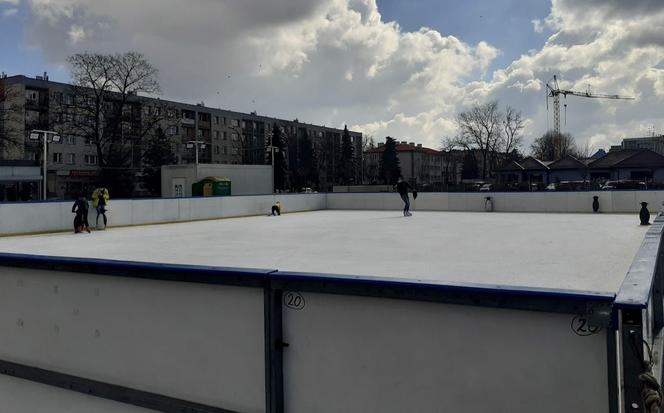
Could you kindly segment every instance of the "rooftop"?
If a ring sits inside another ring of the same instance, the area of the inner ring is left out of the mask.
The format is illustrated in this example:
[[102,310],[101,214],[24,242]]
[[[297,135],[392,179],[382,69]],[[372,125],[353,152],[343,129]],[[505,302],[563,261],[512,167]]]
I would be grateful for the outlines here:
[[340,211],[328,210],[270,217],[266,216],[138,227],[116,228],[90,234],[56,234],[0,238],[0,252],[27,254],[227,267],[259,268],[316,273],[387,278],[410,282],[481,284],[488,287],[509,286],[609,293],[617,293],[648,228],[639,226],[637,217],[632,215],[588,214],[490,213],[449,212],[414,212],[414,216],[405,219],[399,211]]

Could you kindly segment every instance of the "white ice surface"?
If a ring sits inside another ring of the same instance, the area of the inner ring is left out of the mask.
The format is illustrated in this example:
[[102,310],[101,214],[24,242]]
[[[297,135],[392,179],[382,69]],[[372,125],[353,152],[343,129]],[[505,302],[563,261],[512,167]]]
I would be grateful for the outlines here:
[[648,228],[639,226],[637,215],[416,212],[407,218],[394,211],[327,211],[284,215],[280,217],[251,217],[189,223],[110,229],[90,234],[58,234],[0,238],[0,251],[15,253],[233,267],[277,269],[281,271],[292,271],[402,278],[483,284],[488,286],[503,285],[616,293]]

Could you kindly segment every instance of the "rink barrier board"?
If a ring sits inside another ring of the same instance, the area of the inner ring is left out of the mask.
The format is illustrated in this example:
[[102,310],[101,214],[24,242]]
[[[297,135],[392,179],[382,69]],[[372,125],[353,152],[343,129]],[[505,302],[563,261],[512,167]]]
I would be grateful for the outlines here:
[[[289,411],[284,407],[283,356],[284,349],[288,349],[283,337],[284,292],[294,291],[321,293],[334,296],[365,297],[392,299],[395,304],[411,301],[456,304],[478,307],[526,310],[553,314],[588,315],[588,322],[600,326],[607,326],[610,320],[613,295],[600,293],[580,293],[571,291],[506,287],[492,287],[468,284],[436,284],[389,278],[365,277],[337,275],[286,273],[275,270],[255,270],[144,263],[7,254],[0,254],[0,265],[7,267],[31,268],[47,271],[69,272],[102,276],[115,276],[185,283],[195,283],[225,285],[263,289],[264,334],[265,346],[265,411],[272,412]],[[154,410],[163,411],[179,411],[171,409],[185,408],[177,399],[168,395],[161,395],[169,402]],[[99,391],[105,397],[119,401],[121,395]],[[123,383],[106,383],[110,386],[122,386]],[[26,364],[26,368],[43,368]],[[55,376],[62,373],[50,371]],[[63,374],[62,378],[66,382],[67,375]],[[609,374],[611,366],[607,363]],[[209,408],[225,408],[213,406]]]
[[[111,200],[108,213],[109,225],[113,227],[160,224],[263,215],[270,213],[270,208],[277,199],[282,202],[284,213],[324,210],[402,210],[403,204],[397,193],[319,193],[315,194],[286,194],[219,197],[132,199]],[[486,212],[487,207],[486,198],[491,197],[494,212],[567,213],[591,213],[593,196],[599,196],[600,213],[636,213],[641,209],[640,202],[647,202],[649,210],[654,213],[659,211],[664,197],[664,191],[590,191],[586,192],[543,192],[523,193],[493,192],[461,193],[420,193],[417,199],[411,201],[411,210],[418,211]],[[72,201],[52,201],[44,202],[0,203],[0,236],[67,231],[71,230],[74,216],[71,212]],[[91,207],[87,219],[94,228],[96,219],[96,211]]]

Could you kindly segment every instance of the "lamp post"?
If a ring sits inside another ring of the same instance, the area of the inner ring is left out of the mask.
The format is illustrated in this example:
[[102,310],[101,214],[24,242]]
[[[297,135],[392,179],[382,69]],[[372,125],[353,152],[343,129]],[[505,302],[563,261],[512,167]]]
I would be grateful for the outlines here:
[[29,135],[29,139],[35,141],[43,140],[43,200],[47,200],[47,144],[52,142],[57,143],[61,141],[60,135],[56,132],[52,131],[36,130],[32,130]]
[[205,149],[206,145],[204,141],[200,141],[196,140],[194,141],[188,141],[186,145],[187,148],[190,149],[195,148],[195,166],[196,170],[195,174],[196,176],[196,180],[198,180],[199,158],[199,145],[201,149]]
[[273,176],[272,187],[272,193],[274,194],[276,191],[276,187],[275,182],[276,178],[275,173],[275,153],[279,152],[279,147],[271,145],[266,147],[266,149],[269,149],[271,153],[271,160]]

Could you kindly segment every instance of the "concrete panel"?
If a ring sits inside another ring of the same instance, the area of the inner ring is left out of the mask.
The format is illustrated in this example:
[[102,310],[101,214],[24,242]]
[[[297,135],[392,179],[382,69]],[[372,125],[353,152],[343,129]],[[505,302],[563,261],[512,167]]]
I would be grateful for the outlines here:
[[447,193],[419,193],[417,199],[412,202],[412,209],[415,210],[440,211],[447,211],[449,207],[449,197]]
[[4,333],[0,338],[0,358],[16,362],[173,397],[244,412],[264,412],[264,350],[263,293],[260,289],[171,282],[36,270],[1,268],[0,273],[0,325]]
[[134,200],[130,202],[131,212],[131,223],[134,225],[159,222],[161,217],[156,216],[154,212],[155,204],[156,202],[153,200]]
[[613,199],[612,208],[613,212],[620,213],[632,212],[636,212],[640,209],[639,200],[636,198],[641,198],[640,193],[637,197],[637,191],[612,191],[612,201]]
[[608,411],[606,337],[604,333],[586,337],[577,336],[571,329],[572,315],[553,314],[371,298],[304,293],[304,309],[298,310],[286,309],[284,313],[284,340],[290,344],[284,353],[285,410],[292,413],[325,412],[399,413],[404,412],[495,412],[528,413],[588,412],[601,413]]
[[192,220],[192,210],[191,206],[194,199],[188,198],[183,199],[177,199],[178,203],[179,213],[179,220],[187,221]]
[[161,222],[156,220],[159,219],[163,222],[172,222],[180,220],[179,201],[178,199],[164,199],[157,202],[153,202],[153,217],[155,218],[155,222]]
[[[117,200],[115,201],[111,200],[108,205],[106,215],[108,219],[108,226],[121,226],[134,224],[132,210],[132,200]],[[96,210],[89,222],[94,227],[96,220]],[[101,226],[103,219],[100,215],[99,222]]]
[[595,192],[569,192],[567,198],[567,212],[572,212],[576,211],[583,212],[592,212],[593,196],[599,196],[600,212],[611,212],[611,193],[607,191],[597,191]]
[[38,412],[63,413],[154,413],[154,411],[79,393],[11,377],[0,375],[0,398],[2,402],[2,411],[9,413],[33,413]]
[[467,207],[467,194],[463,193],[449,193],[448,203],[449,209],[451,211],[465,211]]

